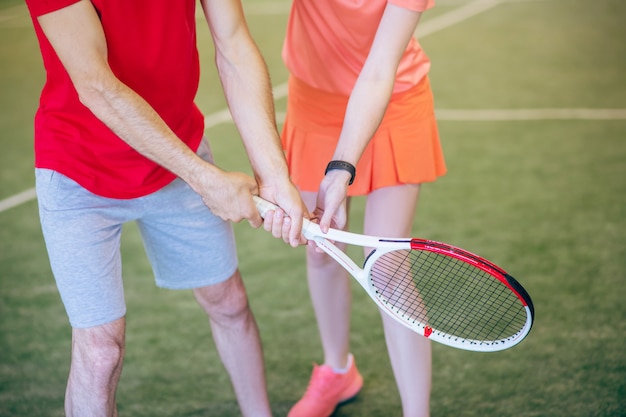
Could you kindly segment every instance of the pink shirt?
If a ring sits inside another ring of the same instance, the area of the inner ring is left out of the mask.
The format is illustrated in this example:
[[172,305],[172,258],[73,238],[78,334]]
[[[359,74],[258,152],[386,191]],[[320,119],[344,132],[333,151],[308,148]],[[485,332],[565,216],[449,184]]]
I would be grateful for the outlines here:
[[[109,65],[118,78],[145,99],[157,112],[182,141],[195,151],[198,147],[203,135],[204,123],[202,114],[194,103],[199,81],[199,61],[196,43],[195,10],[196,0],[92,0],[93,4],[99,14],[107,40]],[[47,74],[35,120],[35,167],[53,169],[71,178],[92,192],[105,197],[126,199],[142,196],[158,190],[172,181],[175,175],[141,155],[124,142],[80,103],[77,93],[66,71],[39,26],[36,17],[75,3],[78,0],[26,0],[33,20]]]
[[[349,95],[364,64],[368,54],[384,10],[388,3],[416,11],[423,11],[434,6],[434,0],[293,0],[283,51],[283,58],[287,67],[293,75],[311,86],[324,91]],[[404,91],[418,83],[429,71],[430,61],[414,37],[407,47],[399,66],[394,92]]]

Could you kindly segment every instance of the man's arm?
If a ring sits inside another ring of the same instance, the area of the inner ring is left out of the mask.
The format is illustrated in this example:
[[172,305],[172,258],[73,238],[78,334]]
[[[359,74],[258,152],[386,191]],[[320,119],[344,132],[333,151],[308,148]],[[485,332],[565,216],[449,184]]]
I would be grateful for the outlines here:
[[253,170],[257,179],[261,196],[276,203],[284,210],[291,220],[282,233],[283,238],[295,246],[299,242],[303,216],[305,209],[297,190],[289,178],[287,166],[277,130],[269,75],[264,61],[249,32],[244,16],[240,0],[202,0],[202,5],[215,45],[215,60],[224,91],[232,116],[242,138]]
[[227,173],[201,159],[181,141],[147,102],[122,82],[112,73],[107,60],[107,44],[100,21],[90,0],[83,0],[70,6],[39,17],[38,21],[73,82],[82,103],[123,140],[139,152],[179,176],[201,195],[205,203],[215,214],[226,220],[237,221],[247,218],[254,227],[260,226],[261,219],[254,207],[251,196],[257,193],[257,183],[250,177],[241,173]]

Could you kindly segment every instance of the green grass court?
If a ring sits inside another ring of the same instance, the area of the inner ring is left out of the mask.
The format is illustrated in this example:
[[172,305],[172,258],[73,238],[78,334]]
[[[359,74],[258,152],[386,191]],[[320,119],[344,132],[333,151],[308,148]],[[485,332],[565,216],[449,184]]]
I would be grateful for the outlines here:
[[[436,8],[426,13],[417,32],[433,63],[431,73],[448,172],[441,180],[424,186],[413,232],[415,236],[443,241],[480,254],[503,266],[525,286],[535,303],[536,321],[528,338],[513,349],[496,353],[472,353],[434,344],[432,417],[626,417],[626,96],[626,3],[622,0],[438,0]],[[38,221],[36,202],[25,193],[33,187],[32,121],[44,75],[36,41],[23,1],[0,0],[0,341],[0,416],[61,416],[69,361],[70,329],[50,271]],[[130,224],[123,239],[125,286],[128,309],[127,355],[117,397],[121,417],[238,416],[238,410],[227,378],[213,346],[207,322],[190,293],[156,289],[136,228]],[[293,249],[262,231],[251,229],[247,223],[236,224],[241,268],[263,337],[269,394],[275,416],[284,416],[306,387],[312,362],[322,359],[305,280],[303,248]],[[354,283],[352,348],[365,378],[365,387],[357,400],[337,410],[335,417],[400,417],[399,399],[388,360],[378,310]],[[250,171],[234,125],[217,120],[225,105],[214,67],[207,28],[199,31],[204,70],[198,103],[208,117],[207,129],[218,165],[228,169]],[[250,26],[268,64],[275,89],[278,120],[285,109],[284,84],[288,77],[279,55],[290,3],[286,0],[244,0]],[[360,232],[362,200],[356,199],[352,214],[352,231]],[[27,197],[17,205],[14,195]]]

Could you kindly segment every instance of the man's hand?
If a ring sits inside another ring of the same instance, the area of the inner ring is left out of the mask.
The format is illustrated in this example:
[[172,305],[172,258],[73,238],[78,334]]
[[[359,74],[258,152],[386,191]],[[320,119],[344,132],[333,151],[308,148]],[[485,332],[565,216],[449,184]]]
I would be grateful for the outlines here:
[[278,205],[280,209],[268,212],[265,217],[264,222],[264,228],[277,238],[282,238],[288,244],[295,247],[306,243],[306,239],[301,235],[303,218],[309,218],[309,213],[304,204],[296,187],[289,181],[280,187],[266,186],[260,186],[260,196]]
[[259,194],[256,181],[250,176],[240,172],[226,172],[219,169],[216,176],[215,167],[207,163],[206,168],[213,167],[194,176],[192,187],[201,197],[206,206],[216,215],[226,221],[239,222],[246,219],[252,227],[257,228],[261,226],[263,220],[259,214],[251,196]]

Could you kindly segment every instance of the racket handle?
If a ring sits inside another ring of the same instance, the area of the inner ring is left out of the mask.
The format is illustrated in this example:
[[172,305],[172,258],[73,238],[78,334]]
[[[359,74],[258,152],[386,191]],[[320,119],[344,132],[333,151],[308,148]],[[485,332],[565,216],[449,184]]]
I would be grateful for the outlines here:
[[265,216],[268,211],[275,210],[279,207],[276,205],[258,196],[254,195],[253,198],[255,204],[258,211],[261,216],[261,217],[265,218]]
[[[302,234],[306,239],[318,241],[325,239],[366,247],[377,248],[389,247],[396,248],[400,245],[406,244],[410,248],[411,239],[383,238],[363,235],[330,228],[326,234],[322,232],[319,224],[312,222],[304,217],[302,228]],[[280,208],[272,203],[258,196],[253,196],[253,199],[259,212],[263,218],[268,211]]]
[[[279,209],[278,206],[260,197],[255,195],[253,199],[258,210],[260,215],[264,218],[267,212],[273,210]],[[309,221],[308,219],[304,218],[303,221],[302,234],[308,239],[312,239],[316,235],[320,235],[321,233],[318,225]]]

